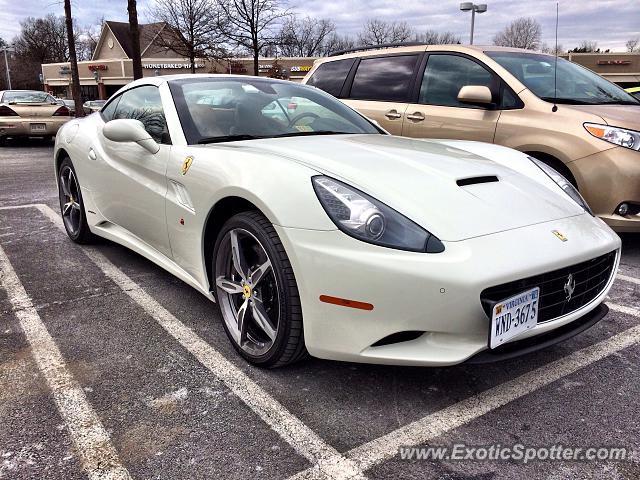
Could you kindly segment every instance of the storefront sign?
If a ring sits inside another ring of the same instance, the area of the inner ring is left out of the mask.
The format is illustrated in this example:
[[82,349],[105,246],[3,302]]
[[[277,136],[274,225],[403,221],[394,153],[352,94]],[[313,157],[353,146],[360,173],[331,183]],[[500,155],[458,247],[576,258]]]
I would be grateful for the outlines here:
[[59,72],[60,75],[67,75],[71,74],[71,70],[70,66],[64,65],[60,67]]
[[86,67],[89,69],[89,70],[94,72],[97,71],[104,71],[108,70],[108,69],[107,65],[101,64],[91,64]]
[[599,65],[630,65],[632,62],[629,60],[598,60],[597,63]]
[[[191,63],[165,63],[159,64],[142,64],[143,68],[148,69],[191,69]],[[197,63],[193,66],[197,69],[199,68],[203,68],[206,66],[203,64]]]
[[269,70],[274,67],[273,66],[272,64],[259,64],[258,66],[259,70],[263,71],[268,70]]
[[290,69],[291,72],[308,72],[310,71],[312,67],[310,66],[292,66]]

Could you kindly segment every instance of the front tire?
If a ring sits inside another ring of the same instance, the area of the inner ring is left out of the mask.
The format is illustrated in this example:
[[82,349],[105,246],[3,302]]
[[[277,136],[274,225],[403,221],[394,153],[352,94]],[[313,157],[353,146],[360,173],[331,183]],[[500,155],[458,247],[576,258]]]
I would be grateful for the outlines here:
[[91,243],[95,238],[90,230],[86,220],[86,211],[84,205],[80,187],[74,167],[70,159],[66,156],[63,160],[58,171],[58,182],[59,198],[61,213],[65,229],[70,239],[76,243],[83,244]]
[[258,211],[239,213],[225,223],[217,239],[214,249],[212,269],[215,279],[218,303],[222,315],[224,328],[234,347],[246,360],[258,366],[274,368],[290,364],[304,358],[307,354],[304,342],[301,307],[298,289],[291,265],[281,242],[271,223]]

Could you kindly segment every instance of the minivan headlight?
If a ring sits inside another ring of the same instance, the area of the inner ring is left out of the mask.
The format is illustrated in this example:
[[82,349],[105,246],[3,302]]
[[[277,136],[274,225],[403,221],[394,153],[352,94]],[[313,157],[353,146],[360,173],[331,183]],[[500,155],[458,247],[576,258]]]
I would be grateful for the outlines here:
[[594,216],[592,211],[582,196],[574,186],[562,175],[557,171],[545,163],[533,157],[529,156],[528,158],[535,164],[549,177],[576,203],[584,209],[585,211]]
[[439,239],[415,223],[383,203],[360,191],[337,180],[324,176],[314,176],[312,180],[313,187],[320,202],[330,218],[339,229],[350,236],[368,243],[403,250],[419,252],[438,253],[444,251],[445,247]]
[[604,125],[588,123],[584,123],[584,128],[592,135],[613,144],[634,150],[640,151],[640,132],[632,130]]

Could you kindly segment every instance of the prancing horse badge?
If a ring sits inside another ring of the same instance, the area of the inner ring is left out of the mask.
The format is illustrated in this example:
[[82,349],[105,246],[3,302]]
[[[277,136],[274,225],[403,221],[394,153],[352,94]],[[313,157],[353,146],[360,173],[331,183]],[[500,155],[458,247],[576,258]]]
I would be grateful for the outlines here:
[[181,171],[182,175],[186,175],[193,162],[193,157],[191,156],[187,156],[183,162],[182,164]]

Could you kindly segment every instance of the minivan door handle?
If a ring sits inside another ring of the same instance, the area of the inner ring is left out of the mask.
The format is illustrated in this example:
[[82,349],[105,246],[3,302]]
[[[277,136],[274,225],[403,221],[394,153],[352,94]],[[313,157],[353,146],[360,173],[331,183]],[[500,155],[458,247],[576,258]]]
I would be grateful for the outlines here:
[[394,119],[398,119],[402,117],[402,114],[401,114],[394,109],[391,110],[385,113],[385,117],[386,117],[391,120]]
[[414,112],[416,113],[406,115],[406,118],[417,122],[425,120],[425,115],[420,112]]

